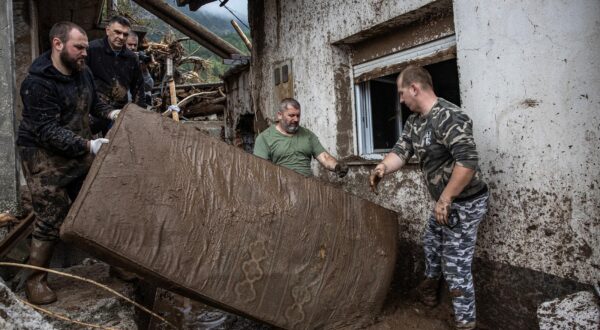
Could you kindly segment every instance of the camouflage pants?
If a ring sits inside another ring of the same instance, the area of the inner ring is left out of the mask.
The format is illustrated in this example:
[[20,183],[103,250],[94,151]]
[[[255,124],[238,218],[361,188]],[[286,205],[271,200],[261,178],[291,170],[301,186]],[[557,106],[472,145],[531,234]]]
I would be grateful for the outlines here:
[[42,148],[30,147],[19,147],[24,172],[31,195],[33,209],[36,216],[33,233],[34,238],[44,241],[57,241],[59,237],[59,230],[69,210],[71,204],[77,195],[92,162],[92,157],[88,155],[77,158],[65,158],[48,152]]
[[428,221],[423,238],[426,263],[425,275],[430,278],[439,278],[443,273],[450,290],[456,322],[464,323],[475,321],[476,316],[475,301],[475,293],[471,268],[476,242],[478,226],[487,212],[489,193],[483,195],[467,201],[452,203],[448,221],[449,225],[438,225],[433,212]]

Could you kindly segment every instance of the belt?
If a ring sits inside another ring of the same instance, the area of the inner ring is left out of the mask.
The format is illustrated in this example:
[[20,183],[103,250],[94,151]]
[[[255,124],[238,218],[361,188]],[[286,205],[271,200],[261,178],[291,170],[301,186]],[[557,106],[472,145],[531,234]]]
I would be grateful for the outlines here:
[[473,199],[480,197],[488,192],[488,187],[486,184],[484,187],[475,193],[469,196],[465,197],[457,198],[452,201],[455,202],[459,202],[458,203],[472,200]]

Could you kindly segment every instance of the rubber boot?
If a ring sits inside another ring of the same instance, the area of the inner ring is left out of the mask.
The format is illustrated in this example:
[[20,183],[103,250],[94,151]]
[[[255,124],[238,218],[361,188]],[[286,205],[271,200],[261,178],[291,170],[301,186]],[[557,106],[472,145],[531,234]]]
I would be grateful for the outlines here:
[[429,307],[435,307],[438,303],[438,297],[439,285],[440,281],[439,278],[426,278],[421,283],[418,288],[419,300],[425,305]]
[[[49,304],[55,302],[57,298],[56,294],[50,289],[47,283],[47,272],[43,271],[33,270],[27,279],[25,285],[25,291],[28,301],[33,304],[40,305]],[[49,241],[42,241],[32,238],[29,260],[29,264],[34,266],[45,267],[47,268],[51,259],[55,242]]]

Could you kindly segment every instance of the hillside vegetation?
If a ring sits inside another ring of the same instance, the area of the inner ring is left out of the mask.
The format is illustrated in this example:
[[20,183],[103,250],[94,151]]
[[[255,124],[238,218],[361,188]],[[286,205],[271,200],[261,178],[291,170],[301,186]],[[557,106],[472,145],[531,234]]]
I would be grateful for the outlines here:
[[[214,15],[200,10],[195,12],[190,11],[188,7],[178,7],[175,0],[167,0],[167,3],[202,25],[241,51],[243,55],[250,55],[243,42],[230,23],[230,19],[224,16]],[[170,33],[174,33],[177,38],[185,38],[186,36],[136,4],[132,1],[120,0],[118,4],[119,11],[126,14],[134,19],[138,25],[145,26],[148,30],[146,37],[149,41],[160,42],[163,37]],[[220,80],[220,76],[231,66],[223,64],[222,59],[192,40],[185,40],[182,43],[188,55],[198,56],[209,61],[211,69],[201,77],[208,82],[212,82]],[[242,24],[238,23],[250,39],[250,31]]]

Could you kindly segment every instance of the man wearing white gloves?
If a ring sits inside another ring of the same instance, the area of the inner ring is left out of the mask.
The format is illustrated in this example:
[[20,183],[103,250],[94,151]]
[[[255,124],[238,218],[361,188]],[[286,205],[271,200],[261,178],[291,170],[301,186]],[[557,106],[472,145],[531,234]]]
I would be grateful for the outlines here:
[[[70,22],[61,22],[54,25],[50,32],[51,50],[44,53],[34,61],[29,70],[29,74],[22,84],[20,92],[24,106],[23,119],[20,123],[17,142],[26,178],[31,194],[36,220],[34,227],[29,264],[37,266],[48,267],[55,243],[59,240],[59,229],[90,168],[94,155],[98,153],[102,145],[108,143],[108,139],[92,139],[89,124],[89,114],[114,120],[120,112],[99,100],[96,93],[92,73],[85,65],[88,43],[87,35],[82,28]],[[47,285],[45,272],[33,272],[27,279],[25,289],[29,302],[36,304],[47,304],[56,301],[56,295]]]

